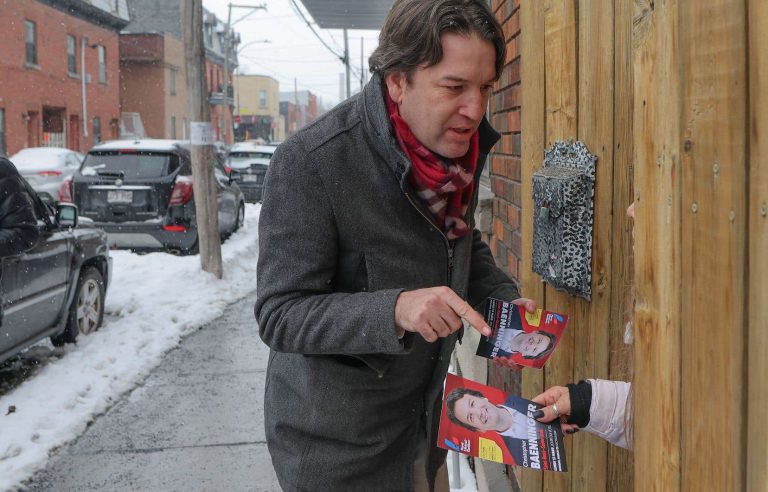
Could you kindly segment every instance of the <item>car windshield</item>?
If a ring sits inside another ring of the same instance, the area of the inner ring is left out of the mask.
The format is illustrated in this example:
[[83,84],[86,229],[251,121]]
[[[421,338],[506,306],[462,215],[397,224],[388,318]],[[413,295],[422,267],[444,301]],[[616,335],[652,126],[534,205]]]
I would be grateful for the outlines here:
[[236,164],[248,162],[251,162],[255,159],[263,160],[266,165],[272,156],[272,154],[266,152],[252,151],[236,151],[229,154],[228,159],[229,164]]
[[172,154],[155,152],[114,151],[108,152],[92,152],[87,155],[80,171],[82,175],[91,176],[120,173],[126,179],[132,179],[155,178],[165,176],[173,172],[178,166],[178,157]]

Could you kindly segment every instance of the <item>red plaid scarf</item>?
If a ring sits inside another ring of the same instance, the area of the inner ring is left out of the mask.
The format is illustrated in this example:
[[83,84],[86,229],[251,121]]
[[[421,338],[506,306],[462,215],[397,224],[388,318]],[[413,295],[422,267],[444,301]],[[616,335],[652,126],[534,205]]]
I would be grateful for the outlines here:
[[449,240],[460,238],[469,232],[467,224],[464,219],[474,190],[474,174],[479,154],[479,137],[476,131],[471,138],[468,152],[463,156],[455,159],[449,164],[444,163],[431,151],[418,141],[405,120],[400,115],[397,106],[385,90],[385,96],[390,118],[399,144],[412,163],[412,169],[409,179],[419,196],[424,202]]

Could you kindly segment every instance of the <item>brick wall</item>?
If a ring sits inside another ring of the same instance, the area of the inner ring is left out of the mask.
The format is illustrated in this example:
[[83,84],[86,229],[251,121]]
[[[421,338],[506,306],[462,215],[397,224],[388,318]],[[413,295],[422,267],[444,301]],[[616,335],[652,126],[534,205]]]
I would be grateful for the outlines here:
[[498,19],[502,24],[507,42],[507,56],[502,74],[495,86],[491,103],[491,124],[503,135],[490,159],[491,187],[495,195],[493,206],[492,235],[488,239],[498,264],[508,271],[515,278],[519,277],[521,252],[520,219],[521,198],[520,194],[521,124],[520,112],[521,100],[520,87],[520,29],[519,0],[492,0],[492,7]]
[[[507,44],[507,55],[504,68],[500,78],[494,87],[491,103],[491,123],[502,135],[490,158],[490,181],[494,196],[492,206],[492,224],[490,236],[486,238],[499,266],[515,278],[519,278],[522,249],[522,239],[520,233],[521,217],[521,133],[520,24],[520,0],[491,0],[492,8],[503,28]],[[488,384],[509,393],[520,394],[520,373],[488,363]],[[520,490],[514,468],[506,467],[499,473],[489,469],[486,473],[487,487],[492,490]]]
[[[109,123],[120,121],[119,91],[119,60],[117,32],[101,27],[37,1],[25,0],[0,0],[0,25],[4,26],[2,46],[0,53],[0,107],[5,113],[6,152],[10,155],[25,147],[41,145],[43,140],[43,114],[55,110],[56,118],[63,120],[67,134],[66,145],[84,151],[93,145],[93,117],[100,117],[102,140],[115,137],[117,128]],[[106,83],[99,83],[98,54],[96,49],[86,47],[86,71],[91,77],[91,82],[86,85],[88,138],[82,135],[83,114],[81,78],[83,71],[80,65],[81,40],[84,35],[90,44],[98,44],[106,47]],[[25,62],[24,20],[33,21],[36,26],[38,63],[31,66]],[[67,34],[76,37],[77,74],[69,74],[67,64]]]

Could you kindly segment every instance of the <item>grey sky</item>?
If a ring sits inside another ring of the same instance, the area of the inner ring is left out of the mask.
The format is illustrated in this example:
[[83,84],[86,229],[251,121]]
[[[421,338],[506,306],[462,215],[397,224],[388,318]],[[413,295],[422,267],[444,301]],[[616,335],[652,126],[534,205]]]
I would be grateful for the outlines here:
[[[267,11],[232,7],[232,23],[242,18],[233,27],[241,36],[239,59],[241,73],[270,75],[280,82],[280,91],[290,91],[294,89],[294,77],[298,83],[298,90],[311,90],[319,96],[327,108],[339,102],[339,76],[345,71],[343,63],[320,42],[296,12],[290,0],[203,0],[204,7],[226,22],[229,2],[238,5],[266,5]],[[353,94],[360,86],[359,74],[361,62],[361,37],[363,37],[364,52],[363,63],[367,71],[367,59],[377,44],[378,31],[349,30],[350,56],[353,68],[351,85]],[[325,42],[333,48],[339,55],[343,54],[343,32],[339,30],[323,30],[317,26],[307,12],[300,0],[295,0],[298,6]],[[271,40],[262,44],[261,40]]]

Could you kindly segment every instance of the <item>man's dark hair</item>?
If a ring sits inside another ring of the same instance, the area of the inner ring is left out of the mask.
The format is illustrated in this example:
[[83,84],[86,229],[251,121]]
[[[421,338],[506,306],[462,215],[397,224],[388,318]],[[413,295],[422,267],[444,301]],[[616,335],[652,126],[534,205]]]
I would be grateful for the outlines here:
[[369,58],[369,69],[383,78],[393,72],[405,72],[408,81],[415,70],[422,65],[429,67],[439,63],[443,56],[440,37],[445,33],[453,33],[468,36],[474,34],[494,45],[496,53],[496,79],[500,77],[506,54],[506,46],[502,28],[487,4],[481,0],[395,0],[380,32],[378,46]]
[[447,411],[447,416],[452,423],[459,425],[476,433],[476,428],[458,419],[455,414],[455,406],[458,401],[466,395],[469,395],[481,398],[486,397],[483,393],[479,391],[467,388],[460,387],[454,389],[446,396],[445,400]]
[[548,332],[542,331],[537,331],[535,333],[547,336],[549,343],[546,349],[540,353],[536,355],[526,356],[521,353],[524,359],[529,359],[529,360],[542,358],[548,354],[553,350],[555,345],[556,339],[555,335]]

